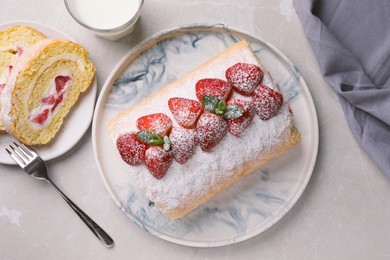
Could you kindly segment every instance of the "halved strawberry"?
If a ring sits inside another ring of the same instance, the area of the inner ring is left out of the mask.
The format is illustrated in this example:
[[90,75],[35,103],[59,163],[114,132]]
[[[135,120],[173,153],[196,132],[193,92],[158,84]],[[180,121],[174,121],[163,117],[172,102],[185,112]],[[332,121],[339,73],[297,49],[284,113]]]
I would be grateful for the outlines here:
[[57,76],[55,79],[55,84],[57,93],[61,93],[64,90],[65,86],[70,79],[70,77],[66,76]]
[[146,165],[150,172],[155,178],[160,179],[165,176],[166,173],[172,162],[172,157],[169,153],[159,146],[151,146],[146,150],[145,155],[145,161]]
[[172,125],[172,122],[170,118],[166,115],[162,113],[157,113],[155,114],[151,114],[138,118],[137,123],[137,127],[141,130],[148,130],[153,132],[163,137],[167,135],[171,129]]
[[44,104],[46,104],[50,105],[55,103],[56,99],[54,96],[55,95],[52,95],[42,98],[41,102]]
[[30,117],[29,119],[34,122],[38,124],[43,125],[48,117],[49,115],[49,109],[45,109],[43,112],[37,115]]
[[117,148],[122,159],[127,163],[134,166],[139,164],[143,162],[145,159],[145,153],[147,146],[138,139],[136,133],[134,132],[130,132],[132,133],[127,133],[122,135],[117,138],[116,144]]
[[283,103],[283,98],[282,94],[264,85],[259,85],[254,92],[252,99],[256,112],[262,120],[268,120],[277,114]]
[[64,96],[64,94],[60,94],[62,95],[59,95],[55,101],[55,102],[51,110],[52,111],[54,111],[57,107],[62,101]]
[[196,92],[196,96],[201,103],[204,95],[210,95],[215,97],[219,99],[222,99],[227,100],[231,92],[232,87],[231,86],[228,82],[220,79],[212,78],[207,78],[199,80],[196,84],[195,88]]
[[249,126],[252,121],[255,114],[256,113],[254,107],[253,102],[249,100],[232,99],[227,102],[227,105],[236,105],[242,108],[244,112],[243,112],[242,116],[234,119],[228,119],[229,131],[232,135],[238,136]]
[[195,152],[195,148],[198,141],[197,138],[197,134],[195,130],[194,129],[190,129],[180,128],[174,127],[171,132],[169,137],[173,155],[174,159],[178,162],[182,164],[186,162],[193,154]]
[[242,63],[236,63],[236,64],[228,68],[225,73],[226,78],[229,83],[232,84],[234,90],[243,95],[247,95],[248,96],[252,94],[257,86],[261,83],[263,77],[263,73],[260,67],[254,64]]
[[196,121],[203,109],[203,106],[198,102],[194,100],[183,98],[175,97],[169,99],[168,102],[169,109],[171,110],[173,116],[179,125],[185,128],[194,128],[196,124]]
[[206,113],[202,114],[198,121],[197,126],[197,132],[199,143],[203,151],[208,151],[217,145],[223,138],[226,134],[228,130],[228,125],[226,121],[222,117],[215,114],[210,113],[206,112]]

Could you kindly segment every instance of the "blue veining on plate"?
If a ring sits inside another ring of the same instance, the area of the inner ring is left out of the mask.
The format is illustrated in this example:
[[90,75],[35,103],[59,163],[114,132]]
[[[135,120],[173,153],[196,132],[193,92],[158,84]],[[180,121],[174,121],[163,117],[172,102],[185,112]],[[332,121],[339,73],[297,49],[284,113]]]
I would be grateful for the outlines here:
[[256,192],[255,195],[257,197],[265,203],[268,204],[274,203],[276,204],[285,205],[286,203],[283,199],[277,196],[274,196],[266,192]]
[[[277,163],[259,170],[234,185],[227,190],[193,212],[183,219],[173,221],[165,217],[142,193],[132,186],[129,179],[124,178],[113,184],[119,200],[121,201],[120,208],[127,215],[141,228],[157,236],[169,237],[171,241],[187,241],[201,244],[214,243],[220,245],[233,243],[255,232],[261,225],[265,228],[269,226],[284,214],[299,183],[300,179],[294,175],[279,175]],[[227,47],[242,39],[246,39],[256,54],[278,83],[287,101],[292,102],[301,94],[299,84],[301,76],[297,68],[281,57],[267,43],[236,33],[221,25],[214,27],[190,30],[191,28],[176,31],[166,34],[162,40],[151,41],[149,48],[135,59],[115,82],[106,103],[106,109],[118,111],[129,108],[161,87],[175,80],[185,73],[195,68]]]
[[296,79],[300,79],[301,78],[301,74],[297,67],[293,64],[290,62],[289,63],[289,64],[293,72]]

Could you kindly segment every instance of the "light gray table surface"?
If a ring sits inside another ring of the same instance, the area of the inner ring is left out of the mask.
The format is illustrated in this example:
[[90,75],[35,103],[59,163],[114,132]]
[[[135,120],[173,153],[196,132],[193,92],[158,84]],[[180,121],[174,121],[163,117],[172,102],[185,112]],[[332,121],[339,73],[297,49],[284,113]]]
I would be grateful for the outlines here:
[[194,23],[224,23],[269,41],[284,53],[300,70],[312,94],[318,115],[320,138],[317,162],[307,188],[295,206],[278,222],[262,234],[241,243],[217,248],[195,248],[177,245],[160,239],[142,230],[128,219],[117,207],[106,189],[98,172],[92,151],[91,128],[72,150],[59,158],[48,162],[52,178],[63,191],[109,233],[116,242],[114,249],[107,249],[98,241],[62,199],[45,183],[32,179],[15,166],[0,165],[0,259],[390,259],[390,205],[387,200],[390,196],[390,183],[361,148],[357,145],[348,128],[337,98],[321,76],[316,60],[305,36],[291,0],[200,0],[194,1],[164,0],[145,0],[141,18],[133,34],[117,42],[111,42],[94,36],[76,23],[67,12],[62,0],[1,0],[0,5],[0,23],[22,20],[32,21],[52,26],[68,34],[88,49],[97,69],[98,90],[100,91],[106,79],[119,60],[139,42],[163,30]]

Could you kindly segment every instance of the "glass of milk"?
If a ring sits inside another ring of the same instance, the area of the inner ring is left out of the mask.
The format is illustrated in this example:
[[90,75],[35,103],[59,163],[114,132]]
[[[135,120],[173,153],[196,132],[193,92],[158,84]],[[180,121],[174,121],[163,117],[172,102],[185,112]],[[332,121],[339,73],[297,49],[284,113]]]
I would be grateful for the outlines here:
[[133,32],[137,21],[140,15],[140,13],[144,0],[64,0],[66,7],[73,18],[82,26],[90,30],[96,35],[110,40],[115,41]]

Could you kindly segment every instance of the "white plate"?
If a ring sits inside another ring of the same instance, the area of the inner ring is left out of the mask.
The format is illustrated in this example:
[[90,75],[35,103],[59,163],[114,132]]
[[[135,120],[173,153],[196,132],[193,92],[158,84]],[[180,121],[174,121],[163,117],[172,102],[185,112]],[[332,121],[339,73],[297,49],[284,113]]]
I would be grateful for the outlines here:
[[[315,108],[309,91],[297,68],[279,51],[269,43],[246,34],[222,25],[208,26],[196,26],[178,28],[161,33],[143,42],[127,54],[119,63],[106,81],[98,100],[93,122],[92,136],[95,156],[101,176],[114,201],[127,216],[144,230],[160,238],[183,245],[202,247],[210,247],[227,245],[242,241],[257,235],[270,227],[286,214],[302,194],[310,178],[316,159],[318,147],[318,124]],[[108,134],[106,126],[108,120],[120,111],[130,107],[154,91],[194,68],[240,39],[246,39],[254,51],[279,84],[286,99],[290,102],[295,115],[296,125],[302,135],[302,142],[286,154],[240,181],[193,213],[180,220],[173,221],[163,216],[144,195],[124,178],[132,170],[123,164]]]
[[[62,127],[56,137],[50,144],[42,146],[35,146],[34,148],[41,157],[47,161],[59,157],[71,149],[83,136],[88,129],[92,119],[97,90],[96,76],[89,90],[80,97],[80,99],[65,119]],[[3,30],[12,26],[20,24],[26,25],[36,29],[44,34],[48,38],[65,39],[74,41],[70,36],[56,29],[45,25],[32,22],[22,21],[17,21],[0,25],[0,30]],[[11,157],[6,153],[5,148],[15,139],[6,134],[0,134],[0,164],[15,164]]]

